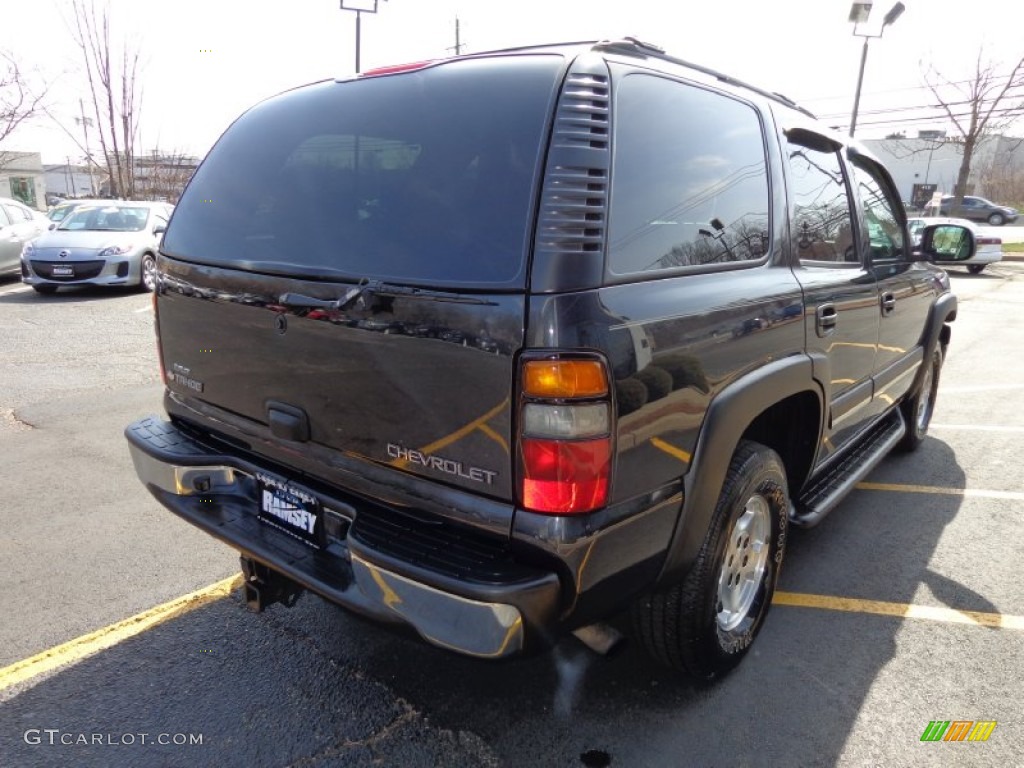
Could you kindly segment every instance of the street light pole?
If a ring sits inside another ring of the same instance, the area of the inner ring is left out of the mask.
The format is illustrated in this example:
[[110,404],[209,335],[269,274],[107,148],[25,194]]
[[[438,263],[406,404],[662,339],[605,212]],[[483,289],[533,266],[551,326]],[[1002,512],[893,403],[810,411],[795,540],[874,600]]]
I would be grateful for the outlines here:
[[855,133],[867,56],[869,40],[873,38],[881,38],[886,27],[894,23],[905,10],[905,5],[901,2],[897,2],[884,17],[882,26],[878,34],[874,35],[858,33],[857,28],[859,23],[867,21],[872,6],[872,2],[854,2],[851,8],[849,20],[854,23],[853,35],[863,37],[864,39],[849,133],[850,137],[854,137]]
[[355,74],[361,73],[361,17],[363,13],[377,14],[378,8],[378,4],[379,0],[340,0],[340,10],[354,11],[356,15],[355,34]]

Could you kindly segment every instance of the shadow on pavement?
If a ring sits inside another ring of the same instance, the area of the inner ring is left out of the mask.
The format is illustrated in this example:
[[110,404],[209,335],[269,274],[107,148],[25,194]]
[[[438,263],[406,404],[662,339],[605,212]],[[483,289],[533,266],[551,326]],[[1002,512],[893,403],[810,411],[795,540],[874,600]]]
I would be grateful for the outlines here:
[[[582,754],[614,766],[717,765],[830,765],[861,760],[846,747],[853,734],[871,745],[870,762],[885,762],[887,744],[912,748],[926,723],[912,715],[894,723],[891,711],[864,713],[864,705],[877,679],[894,659],[904,622],[899,618],[775,606],[749,658],[725,681],[699,688],[673,678],[631,645],[611,659],[596,657],[570,637],[548,654],[496,663],[467,659],[368,624],[308,595],[291,611],[275,605],[259,616],[247,614],[238,595],[178,618],[7,698],[0,738],[0,764],[5,765],[376,765],[437,765],[580,766]],[[779,589],[899,603],[943,602],[963,610],[994,611],[986,598],[934,572],[929,565],[944,527],[958,514],[961,497],[856,491],[817,528],[793,534]],[[202,746],[68,746],[24,743],[25,730],[50,728],[73,734],[202,733]],[[947,487],[964,488],[964,475],[950,446],[930,437],[914,457],[890,457],[883,465],[885,475],[911,477],[923,457],[942,474]],[[890,732],[877,738],[863,733],[865,719],[881,718]]]

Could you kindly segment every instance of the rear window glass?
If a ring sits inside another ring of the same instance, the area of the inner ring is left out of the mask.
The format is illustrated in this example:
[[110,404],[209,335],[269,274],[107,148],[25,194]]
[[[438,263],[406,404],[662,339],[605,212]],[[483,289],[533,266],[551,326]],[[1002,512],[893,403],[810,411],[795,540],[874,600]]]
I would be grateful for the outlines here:
[[342,83],[322,83],[292,91],[255,107],[233,124],[200,167],[179,204],[163,242],[164,252],[191,261],[276,273],[343,278],[512,287],[525,284],[525,264],[537,176],[563,57],[548,55],[458,61],[414,72]]

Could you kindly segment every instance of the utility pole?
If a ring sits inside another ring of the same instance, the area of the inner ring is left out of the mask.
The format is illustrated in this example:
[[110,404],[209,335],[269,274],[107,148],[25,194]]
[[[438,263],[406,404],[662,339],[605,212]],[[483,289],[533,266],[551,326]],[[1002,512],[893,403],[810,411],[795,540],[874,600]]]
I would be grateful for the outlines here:
[[464,45],[461,41],[460,34],[460,21],[457,16],[455,19],[455,44],[453,47],[449,47],[448,50],[454,50],[455,56],[460,56]]
[[81,117],[80,120],[83,130],[86,155],[86,162],[88,170],[90,182],[90,195],[96,198],[97,194],[93,169],[94,162],[89,145],[88,126],[92,124],[92,119],[86,117],[84,111],[84,105],[82,99],[79,99],[79,104]]

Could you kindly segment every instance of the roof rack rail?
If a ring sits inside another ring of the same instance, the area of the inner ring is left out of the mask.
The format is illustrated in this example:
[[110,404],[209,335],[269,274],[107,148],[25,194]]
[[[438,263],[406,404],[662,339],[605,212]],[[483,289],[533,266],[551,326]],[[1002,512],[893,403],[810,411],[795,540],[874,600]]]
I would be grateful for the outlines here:
[[812,118],[816,117],[810,111],[780,93],[768,91],[708,67],[696,64],[667,54],[664,49],[633,37],[626,37],[616,40],[604,40],[595,44],[592,49],[636,56],[651,56],[701,72],[727,84],[744,88],[795,109]]

